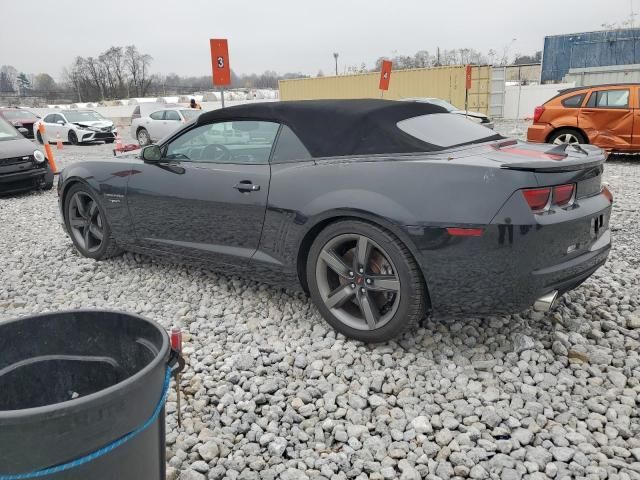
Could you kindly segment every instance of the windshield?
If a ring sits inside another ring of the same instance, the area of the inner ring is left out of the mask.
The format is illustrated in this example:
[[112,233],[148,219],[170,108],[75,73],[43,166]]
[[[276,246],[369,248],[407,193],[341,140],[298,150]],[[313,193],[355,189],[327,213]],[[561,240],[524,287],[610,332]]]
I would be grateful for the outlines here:
[[186,110],[180,110],[184,118],[188,121],[189,121],[198,117],[202,112],[198,110],[188,109],[190,110],[184,109]]
[[11,125],[6,121],[0,117],[0,141],[11,140],[18,138],[20,135],[18,131]]
[[1,112],[5,119],[12,120],[23,120],[30,119],[37,120],[38,117],[32,113],[28,111],[22,110],[6,110]]
[[106,120],[96,112],[92,111],[65,111],[64,115],[70,123],[71,122],[95,121]]
[[404,132],[422,141],[443,149],[466,144],[491,141],[503,138],[492,130],[457,114],[440,113],[423,115],[403,120],[397,123],[397,127]]

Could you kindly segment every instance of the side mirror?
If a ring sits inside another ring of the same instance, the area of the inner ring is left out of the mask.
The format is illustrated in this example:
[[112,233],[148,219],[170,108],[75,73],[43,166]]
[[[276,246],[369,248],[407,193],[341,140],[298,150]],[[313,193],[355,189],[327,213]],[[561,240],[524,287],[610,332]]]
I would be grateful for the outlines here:
[[60,125],[64,125],[65,123],[65,121],[63,120],[58,120],[56,123]]
[[162,153],[160,147],[157,145],[150,145],[143,148],[142,153],[142,157],[144,161],[149,162],[159,162],[162,157]]

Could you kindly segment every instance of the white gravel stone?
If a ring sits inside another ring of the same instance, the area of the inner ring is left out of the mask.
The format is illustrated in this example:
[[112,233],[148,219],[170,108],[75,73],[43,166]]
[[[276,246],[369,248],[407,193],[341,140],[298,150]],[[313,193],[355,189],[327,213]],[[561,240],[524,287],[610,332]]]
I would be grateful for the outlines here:
[[[555,309],[545,315],[527,311],[511,315],[459,319],[434,318],[392,342],[369,346],[346,339],[327,326],[306,296],[195,266],[185,266],[132,253],[100,262],[80,257],[57,224],[58,211],[56,191],[9,196],[0,202],[0,321],[50,310],[89,308],[108,308],[137,313],[160,322],[165,327],[182,326],[187,366],[182,377],[182,428],[177,427],[175,393],[167,402],[167,470],[170,480],[234,479],[239,480],[371,479],[396,478],[518,478],[523,479],[608,478],[622,480],[640,475],[640,221],[640,162],[607,161],[604,175],[616,197],[611,222],[613,245],[608,262],[578,288],[561,296]],[[111,146],[65,146],[56,159],[61,166],[111,154]]]

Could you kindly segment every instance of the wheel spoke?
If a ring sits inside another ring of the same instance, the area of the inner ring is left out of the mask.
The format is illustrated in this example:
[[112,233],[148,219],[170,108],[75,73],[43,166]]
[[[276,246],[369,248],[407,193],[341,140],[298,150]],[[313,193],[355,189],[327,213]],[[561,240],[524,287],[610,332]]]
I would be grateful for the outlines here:
[[97,203],[93,200],[91,200],[91,203],[89,209],[89,217],[92,218],[95,214],[97,210]]
[[358,238],[356,246],[356,253],[354,257],[355,263],[354,268],[362,268],[366,269],[368,263],[371,247],[368,238],[362,235],[361,234]]
[[327,299],[326,304],[329,308],[340,308],[349,300],[354,296],[355,292],[349,284],[342,286],[337,288],[329,294]]
[[324,249],[321,252],[320,256],[323,261],[326,262],[327,266],[341,277],[348,278],[350,269],[344,262],[341,258],[339,258],[332,250]]
[[94,238],[100,241],[102,241],[103,237],[103,233],[102,232],[98,227],[98,226],[93,224],[89,226],[89,231]]
[[90,247],[89,242],[89,233],[90,235],[89,227],[87,226],[84,227],[82,238],[84,243],[83,248],[87,249],[87,251]]
[[373,276],[369,276],[367,277],[371,282],[368,287],[370,290],[391,291],[396,292],[400,290],[400,283],[396,276],[392,275],[377,275]]
[[74,198],[78,213],[82,218],[87,219],[88,217],[88,213],[84,204],[79,195],[76,195]]
[[85,220],[81,218],[76,217],[74,218],[70,218],[69,221],[71,227],[76,228],[80,228],[84,226],[85,224]]
[[374,329],[378,321],[379,317],[379,312],[376,306],[370,299],[366,292],[358,297],[360,308],[363,314],[369,329]]

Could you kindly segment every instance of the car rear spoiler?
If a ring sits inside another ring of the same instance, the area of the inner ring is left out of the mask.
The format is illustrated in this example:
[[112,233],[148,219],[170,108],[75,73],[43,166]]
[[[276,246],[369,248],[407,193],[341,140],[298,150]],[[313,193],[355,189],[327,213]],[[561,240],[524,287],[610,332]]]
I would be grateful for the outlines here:
[[501,165],[501,168],[515,170],[538,172],[565,172],[581,170],[601,165],[606,161],[604,154],[601,154],[588,159],[571,158],[558,161],[556,160],[524,162],[511,163]]
[[[600,150],[590,152],[578,144],[560,144],[548,150],[539,152],[539,157],[534,161],[511,162],[502,164],[500,168],[516,170],[539,172],[562,172],[575,171],[589,168],[603,164],[606,160],[604,153]],[[508,142],[504,142],[493,147],[498,150],[505,147],[510,147],[515,144]],[[571,147],[573,155],[569,155],[566,150]],[[583,158],[577,157],[576,154],[583,154]]]

